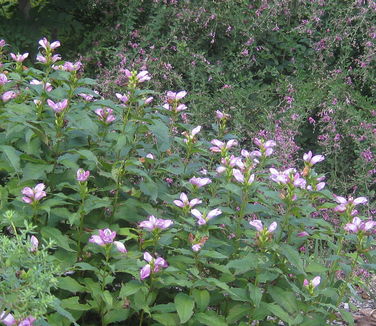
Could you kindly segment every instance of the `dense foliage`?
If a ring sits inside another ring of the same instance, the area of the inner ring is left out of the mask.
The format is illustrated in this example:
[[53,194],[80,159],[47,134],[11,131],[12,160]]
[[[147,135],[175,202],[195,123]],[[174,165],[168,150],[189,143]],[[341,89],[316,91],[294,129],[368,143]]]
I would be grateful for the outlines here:
[[[153,80],[148,71],[122,70],[122,84],[114,84],[115,95],[103,97],[96,81],[83,75],[81,62],[64,61],[58,53],[60,41],[50,42],[43,37],[40,42],[35,68],[29,65],[29,54],[8,54],[6,41],[0,40],[0,170],[1,174],[0,203],[4,217],[1,223],[0,289],[7,299],[0,298],[0,321],[6,325],[125,325],[252,325],[255,321],[260,325],[323,325],[340,318],[353,325],[349,296],[356,296],[356,286],[363,286],[375,265],[375,226],[367,197],[337,196],[328,189],[324,175],[316,173],[315,167],[325,162],[325,156],[308,151],[296,162],[287,162],[278,154],[284,143],[266,134],[244,144],[231,132],[232,118],[227,112],[216,111],[214,119],[199,125],[189,123],[186,90],[156,92],[146,88]],[[20,308],[21,297],[11,290],[26,286],[29,300]],[[36,269],[40,275],[35,287],[27,284],[36,277]],[[53,271],[45,267],[54,264]]]

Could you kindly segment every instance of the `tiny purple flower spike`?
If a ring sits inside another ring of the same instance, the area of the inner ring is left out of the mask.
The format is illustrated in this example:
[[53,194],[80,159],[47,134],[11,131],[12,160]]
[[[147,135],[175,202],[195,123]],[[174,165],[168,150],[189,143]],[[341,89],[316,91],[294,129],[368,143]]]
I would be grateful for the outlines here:
[[173,201],[175,205],[181,208],[188,207],[192,208],[193,207],[197,205],[202,203],[201,199],[195,198],[190,201],[185,193],[181,193],[180,198],[180,200],[175,200]]
[[113,114],[113,110],[109,108],[99,108],[95,110],[95,113],[98,117],[100,121],[107,125],[108,125],[114,121],[116,120],[116,118]]
[[192,185],[198,187],[196,188],[200,188],[211,183],[212,182],[211,179],[208,178],[192,177],[189,181]]
[[148,231],[155,231],[153,230],[158,229],[162,230],[165,229],[169,227],[173,224],[173,221],[171,220],[158,219],[151,215],[150,217],[149,215],[149,220],[142,221],[139,225],[142,229],[143,228]]
[[5,92],[2,96],[2,101],[4,102],[8,102],[8,101],[17,97],[17,93],[13,91],[9,91]]
[[326,158],[322,155],[317,155],[313,156],[312,152],[310,150],[309,152],[304,154],[303,156],[303,160],[310,166],[312,166],[319,162],[323,161]]
[[0,314],[0,322],[7,326],[9,326],[16,325],[16,321],[13,316],[13,315],[4,311]]
[[64,99],[64,100],[60,102],[56,102],[56,103],[49,99],[47,99],[47,104],[53,109],[55,113],[59,114],[60,113],[66,109],[68,105],[68,99]]
[[76,180],[80,182],[86,182],[90,175],[90,171],[85,171],[85,170],[81,168],[77,170]]
[[31,252],[36,252],[38,249],[39,242],[37,238],[33,235],[32,235],[30,239],[31,248],[30,249]]
[[46,192],[44,191],[45,187],[46,186],[42,183],[38,183],[34,188],[27,187],[23,188],[22,193],[24,195],[22,198],[23,201],[28,204],[32,204],[39,201],[41,199],[46,196]]
[[16,55],[12,53],[10,53],[10,55],[14,61],[21,63],[22,62],[28,57],[29,53],[25,53],[21,55],[19,54]]
[[34,317],[30,316],[26,318],[21,321],[18,325],[19,326],[32,326],[34,322],[36,319]]
[[114,241],[113,243],[118,251],[122,253],[127,253],[127,250],[122,242],[118,241]]

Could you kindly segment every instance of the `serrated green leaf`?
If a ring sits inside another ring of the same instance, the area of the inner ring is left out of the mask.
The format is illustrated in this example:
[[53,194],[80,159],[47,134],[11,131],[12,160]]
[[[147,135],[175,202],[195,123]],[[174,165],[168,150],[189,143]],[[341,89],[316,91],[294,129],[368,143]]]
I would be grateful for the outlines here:
[[207,290],[203,290],[195,289],[192,292],[192,296],[193,296],[195,301],[198,308],[201,312],[204,312],[206,308],[207,308],[210,302],[210,295],[208,291]]
[[74,279],[69,276],[64,276],[66,277],[60,277],[58,280],[58,284],[57,286],[61,289],[74,293],[79,292],[85,292],[85,287],[80,284]]
[[193,314],[194,302],[193,298],[183,293],[179,293],[175,296],[174,300],[175,306],[181,323],[183,324],[187,322],[191,317]]

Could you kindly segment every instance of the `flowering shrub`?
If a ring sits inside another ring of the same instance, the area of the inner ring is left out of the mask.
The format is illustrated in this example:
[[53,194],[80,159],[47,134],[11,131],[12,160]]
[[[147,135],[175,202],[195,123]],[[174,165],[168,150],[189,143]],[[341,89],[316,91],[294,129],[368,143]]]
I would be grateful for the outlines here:
[[[80,64],[48,59],[56,55],[57,48],[43,38],[39,55],[47,59],[37,61],[39,69],[28,67],[26,59],[21,65],[4,53],[0,70],[7,82],[0,86],[0,128],[1,208],[16,210],[18,218],[35,224],[35,238],[54,241],[53,256],[64,273],[59,279],[53,293],[59,302],[43,314],[36,315],[29,307],[21,312],[28,323],[46,322],[52,325],[99,324],[166,325],[250,325],[256,321],[261,325],[323,325],[336,318],[354,324],[351,313],[342,307],[363,281],[357,277],[356,268],[373,269],[375,260],[374,239],[375,224],[367,209],[368,199],[334,196],[314,168],[325,159],[323,155],[306,152],[298,164],[285,167],[279,161],[278,150],[281,145],[273,139],[256,138],[245,149],[228,131],[224,122],[230,118],[223,113],[216,115],[221,128],[189,125],[185,119],[185,91],[170,91],[163,95],[146,89],[153,75],[147,71],[124,71],[125,84],[110,98],[104,98],[96,90],[97,82],[83,76]],[[11,323],[10,314],[20,321],[20,307],[0,301],[2,324]],[[330,210],[329,221],[317,216],[322,210]],[[3,99],[6,92],[14,92],[14,97]],[[161,104],[152,99],[157,95],[164,99]],[[7,285],[7,278],[2,277],[0,285]],[[36,249],[34,242],[30,247],[30,254]],[[4,228],[12,224],[4,220]],[[30,84],[31,79],[43,82]],[[12,238],[6,232],[1,237]]]

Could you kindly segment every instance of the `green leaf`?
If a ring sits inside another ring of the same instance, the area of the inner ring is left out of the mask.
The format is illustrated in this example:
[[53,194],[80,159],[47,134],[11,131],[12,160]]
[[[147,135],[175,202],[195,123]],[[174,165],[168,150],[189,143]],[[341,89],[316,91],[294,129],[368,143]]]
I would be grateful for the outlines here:
[[91,306],[87,304],[80,304],[79,301],[79,297],[77,296],[73,297],[72,297],[65,299],[64,298],[61,302],[61,306],[64,308],[77,311],[87,311],[91,309]]
[[113,323],[124,321],[128,319],[130,311],[130,309],[126,309],[124,308],[122,309],[115,309],[108,312],[104,317],[106,325]]
[[58,314],[66,318],[67,319],[76,326],[80,326],[76,323],[76,319],[72,316],[70,312],[66,311],[61,305],[61,301],[57,299],[55,299],[51,305]]
[[201,323],[208,326],[226,326],[228,325],[223,318],[219,316],[213,311],[209,311],[205,313],[199,313],[195,315],[195,318]]
[[153,306],[151,309],[152,312],[156,312],[167,313],[176,312],[176,309],[175,304],[171,302],[172,303],[165,304],[161,304]]
[[179,321],[178,315],[177,314],[169,313],[164,313],[162,314],[153,314],[152,317],[155,320],[165,326],[175,326],[180,324]]
[[180,322],[183,324],[189,320],[193,314],[194,302],[193,298],[192,298],[186,294],[182,293],[178,293],[175,297],[174,300],[176,309],[179,316]]
[[267,303],[267,309],[277,317],[284,321],[291,324],[292,320],[288,313],[287,313],[278,305],[273,303],[269,303],[268,305]]
[[28,163],[24,166],[23,171],[23,175],[22,182],[30,180],[36,180],[45,179],[46,177],[46,173],[50,173],[53,169],[53,165],[39,164]]
[[148,181],[150,182],[145,181],[140,183],[140,189],[145,195],[149,196],[152,201],[156,201],[158,194],[158,189],[157,185],[153,182]]
[[278,287],[269,287],[268,292],[271,296],[273,299],[273,301],[285,309],[288,313],[293,314],[298,310],[295,295],[293,292],[284,291],[284,290]]
[[79,292],[84,292],[86,291],[85,287],[84,287],[80,284],[74,279],[68,276],[64,276],[66,277],[60,277],[58,280],[58,284],[57,286],[61,289],[74,293]]
[[194,289],[192,292],[194,299],[198,308],[203,313],[208,306],[210,302],[210,295],[208,291],[206,290],[204,290]]
[[201,250],[199,254],[199,256],[207,257],[211,258],[220,259],[227,259],[228,257],[216,251],[210,250]]
[[133,281],[133,280],[122,286],[119,296],[122,298],[125,298],[139,291],[143,286],[143,284],[138,281]]
[[261,289],[257,287],[253,284],[252,283],[248,283],[248,287],[249,295],[250,298],[253,302],[256,308],[259,306],[263,295]]
[[245,316],[250,313],[250,309],[247,305],[241,304],[237,304],[231,308],[230,309],[227,317],[226,320],[229,324],[231,324],[237,321]]
[[43,227],[41,230],[42,236],[47,239],[49,238],[53,240],[57,245],[58,246],[66,250],[71,252],[75,252],[75,250],[71,249],[69,245],[70,239],[66,236],[63,235],[58,229],[51,227],[46,226],[48,227]]
[[352,313],[348,311],[343,309],[339,309],[339,311],[343,319],[348,325],[353,326],[354,326],[354,319]]
[[226,266],[226,267],[231,268],[235,270],[235,275],[237,275],[245,273],[251,270],[254,270],[257,266],[257,259],[255,254],[249,253],[248,255],[243,258],[230,261]]
[[303,263],[297,250],[290,246],[286,244],[281,244],[280,247],[280,253],[285,256],[292,265],[297,268],[297,271],[301,272],[299,273],[304,273],[304,268]]
[[327,271],[327,268],[321,264],[320,264],[316,262],[311,262],[305,269],[307,273],[318,274],[323,273]]
[[152,124],[148,126],[149,130],[156,136],[157,140],[158,141],[157,146],[160,152],[164,152],[168,149],[170,148],[171,142],[170,144],[169,130],[167,126],[160,120],[153,120]]
[[0,151],[4,153],[6,157],[9,161],[15,172],[20,172],[20,158],[21,152],[18,151],[14,148],[10,146],[6,145],[1,145],[0,147]]

